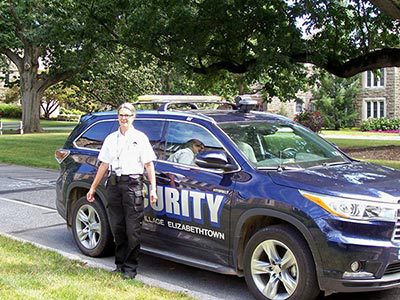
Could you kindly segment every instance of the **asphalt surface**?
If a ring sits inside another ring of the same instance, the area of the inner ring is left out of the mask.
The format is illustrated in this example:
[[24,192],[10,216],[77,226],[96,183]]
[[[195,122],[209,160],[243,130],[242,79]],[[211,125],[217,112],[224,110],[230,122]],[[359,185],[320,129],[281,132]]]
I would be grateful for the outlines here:
[[[69,258],[81,260],[92,266],[110,270],[114,268],[113,257],[97,258],[90,258],[80,253],[73,240],[72,235],[67,229],[64,221],[58,214],[55,208],[55,183],[58,175],[57,171],[11,165],[0,164],[0,234],[6,235],[19,240],[31,242],[40,247],[56,251]],[[137,279],[147,284],[175,291],[182,291],[198,299],[230,299],[234,300],[249,299],[254,299],[249,292],[243,278],[235,276],[222,275],[183,265],[146,255],[142,255]],[[400,299],[400,288],[386,291],[350,294],[337,294],[319,298],[330,300],[348,299],[357,300],[387,300]]]

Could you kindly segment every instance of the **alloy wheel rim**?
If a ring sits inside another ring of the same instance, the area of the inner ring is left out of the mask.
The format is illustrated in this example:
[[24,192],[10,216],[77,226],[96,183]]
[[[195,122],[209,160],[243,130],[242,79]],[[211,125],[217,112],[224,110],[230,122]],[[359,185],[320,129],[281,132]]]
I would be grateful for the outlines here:
[[92,206],[88,205],[82,205],[78,211],[76,219],[76,232],[80,242],[85,248],[90,249],[94,249],[99,243],[101,235],[101,224],[99,216],[96,210]]
[[297,261],[293,253],[286,245],[279,241],[275,240],[266,240],[258,245],[255,249],[251,258],[251,272],[253,280],[260,292],[269,299],[283,300],[289,298],[294,292],[298,285],[299,278]]

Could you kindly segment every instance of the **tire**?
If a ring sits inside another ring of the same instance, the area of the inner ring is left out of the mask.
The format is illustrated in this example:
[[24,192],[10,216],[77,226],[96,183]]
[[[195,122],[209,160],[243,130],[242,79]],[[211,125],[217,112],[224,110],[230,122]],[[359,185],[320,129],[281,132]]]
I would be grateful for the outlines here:
[[72,230],[74,239],[78,247],[82,253],[88,256],[95,257],[103,256],[109,254],[113,246],[113,239],[108,220],[105,209],[101,203],[97,200],[93,202],[87,202],[86,197],[82,197],[77,201],[75,202],[72,211]]
[[[288,226],[278,225],[274,225],[260,230],[252,236],[245,248],[244,259],[244,269],[245,279],[249,289],[257,299],[268,299],[311,300],[316,298],[320,292],[317,282],[314,262],[308,246],[305,241],[295,230]],[[286,259],[287,264],[280,264]]]

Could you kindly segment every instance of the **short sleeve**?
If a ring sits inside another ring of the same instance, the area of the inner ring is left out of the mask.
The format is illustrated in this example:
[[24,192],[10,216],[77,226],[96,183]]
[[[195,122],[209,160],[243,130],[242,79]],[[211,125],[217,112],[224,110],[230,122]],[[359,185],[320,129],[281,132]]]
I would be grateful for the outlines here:
[[147,136],[143,133],[141,139],[142,141],[141,158],[140,158],[143,164],[156,160],[157,158],[151,145]]
[[102,162],[110,164],[112,162],[110,150],[110,136],[111,135],[107,136],[101,148],[100,152],[98,156],[98,159]]

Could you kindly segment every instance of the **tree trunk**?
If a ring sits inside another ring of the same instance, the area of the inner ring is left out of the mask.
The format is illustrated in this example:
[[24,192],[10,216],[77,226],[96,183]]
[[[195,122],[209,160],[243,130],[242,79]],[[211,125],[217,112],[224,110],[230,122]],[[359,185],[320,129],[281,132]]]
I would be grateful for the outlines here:
[[32,90],[28,90],[23,87],[22,111],[22,119],[25,133],[42,132],[42,129],[40,125],[40,103],[41,95],[36,91]]
[[41,82],[38,75],[39,63],[38,61],[39,57],[40,49],[33,47],[26,47],[19,70],[21,80],[22,102],[22,118],[24,130],[25,133],[42,132],[42,129],[40,125],[40,102],[43,95],[43,92],[41,88]]

